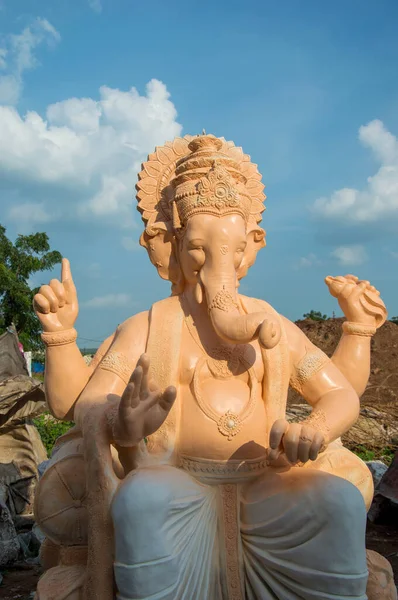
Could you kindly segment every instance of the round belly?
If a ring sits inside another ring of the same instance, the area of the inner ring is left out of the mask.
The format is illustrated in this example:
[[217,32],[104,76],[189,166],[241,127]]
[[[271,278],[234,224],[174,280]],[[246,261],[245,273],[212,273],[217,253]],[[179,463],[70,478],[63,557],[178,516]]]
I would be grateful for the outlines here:
[[[213,381],[208,385],[201,385],[201,397],[198,402],[193,396],[188,386],[181,386],[180,390],[182,407],[180,432],[178,445],[180,453],[187,456],[217,460],[240,459],[238,460],[259,458],[265,455],[267,445],[266,432],[266,417],[264,403],[261,396],[261,385],[256,383],[255,398],[249,414],[244,415],[250,401],[249,387],[242,382],[234,380],[220,381]],[[235,416],[239,417],[239,423],[234,422]]]

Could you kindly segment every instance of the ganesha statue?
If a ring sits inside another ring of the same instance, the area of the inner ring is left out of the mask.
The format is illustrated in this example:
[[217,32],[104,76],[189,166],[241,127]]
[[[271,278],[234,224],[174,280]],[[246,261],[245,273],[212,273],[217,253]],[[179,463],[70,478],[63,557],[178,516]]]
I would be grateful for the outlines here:
[[[172,295],[126,321],[103,343],[90,365],[85,363],[76,344],[77,296],[68,261],[64,259],[61,279],[42,287],[33,304],[42,324],[46,355],[45,387],[49,406],[55,418],[73,421],[76,426],[58,440],[55,453],[41,481],[36,500],[36,519],[46,538],[40,553],[46,571],[37,588],[37,600],[272,600],[366,599],[368,574],[365,545],[366,512],[373,495],[372,477],[366,465],[341,444],[340,438],[355,422],[359,413],[359,399],[369,379],[371,337],[386,319],[386,309],[375,287],[351,275],[325,280],[346,315],[341,340],[332,358],[328,358],[294,324],[276,312],[266,301],[240,295],[239,284],[265,244],[265,232],[260,225],[265,197],[258,167],[234,143],[206,134],[179,138],[156,149],[143,165],[137,185],[138,206],[145,228],[140,240],[161,277],[172,282]],[[312,412],[303,422],[291,424],[286,421],[286,401],[290,385],[312,406]]]

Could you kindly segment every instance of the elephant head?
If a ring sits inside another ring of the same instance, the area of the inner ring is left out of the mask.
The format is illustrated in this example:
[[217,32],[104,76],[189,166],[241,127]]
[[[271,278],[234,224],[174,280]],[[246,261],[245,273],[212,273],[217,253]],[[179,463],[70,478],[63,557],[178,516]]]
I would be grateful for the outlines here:
[[241,315],[237,292],[238,284],[238,272],[242,268],[248,244],[245,223],[239,214],[231,214],[220,217],[207,214],[193,215],[188,221],[185,233],[179,244],[179,260],[186,284],[194,287],[197,303],[206,302],[213,327],[220,337],[230,343],[247,343],[257,337],[264,347],[271,348],[280,340],[279,325],[275,318],[262,312]]
[[258,250],[265,246],[265,232],[259,225],[265,197],[261,177],[249,157],[231,143],[213,136],[204,135],[195,137],[178,138],[155,152],[143,166],[137,187],[138,207],[146,224],[146,229],[140,240],[161,276],[172,281],[172,293],[178,294],[188,287],[192,287],[197,303],[206,302],[213,327],[220,337],[231,344],[247,343],[257,337],[264,348],[272,348],[279,342],[281,332],[279,323],[275,317],[263,311],[242,315],[237,292],[240,280],[255,261]]

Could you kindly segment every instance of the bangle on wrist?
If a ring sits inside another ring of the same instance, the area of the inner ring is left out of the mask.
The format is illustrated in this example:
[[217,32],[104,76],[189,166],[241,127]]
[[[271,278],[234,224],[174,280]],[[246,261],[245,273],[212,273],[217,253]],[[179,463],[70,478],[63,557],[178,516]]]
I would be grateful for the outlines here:
[[355,335],[365,337],[372,337],[376,332],[376,328],[369,325],[358,323],[346,321],[342,326],[343,332],[350,335]]
[[40,335],[43,342],[47,347],[54,346],[60,346],[69,344],[75,342],[77,338],[77,331],[73,328],[71,329],[53,332],[44,332]]
[[127,450],[133,446],[129,441],[127,443],[124,439],[120,439],[118,435],[119,406],[119,402],[114,402],[108,407],[107,414],[108,432],[111,444],[119,451],[119,449]]
[[314,409],[306,419],[299,423],[304,426],[306,425],[312,428],[323,435],[324,441],[321,447],[319,453],[324,452],[328,445],[330,441],[330,429],[326,415],[323,410],[318,409]]

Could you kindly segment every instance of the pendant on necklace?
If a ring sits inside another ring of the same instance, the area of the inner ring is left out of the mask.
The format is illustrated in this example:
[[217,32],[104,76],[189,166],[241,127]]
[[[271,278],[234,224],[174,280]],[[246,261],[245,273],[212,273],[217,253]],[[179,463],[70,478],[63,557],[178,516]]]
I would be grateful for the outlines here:
[[228,438],[230,442],[234,436],[238,434],[241,429],[242,425],[240,418],[236,414],[229,410],[223,415],[222,415],[217,424],[219,432]]

